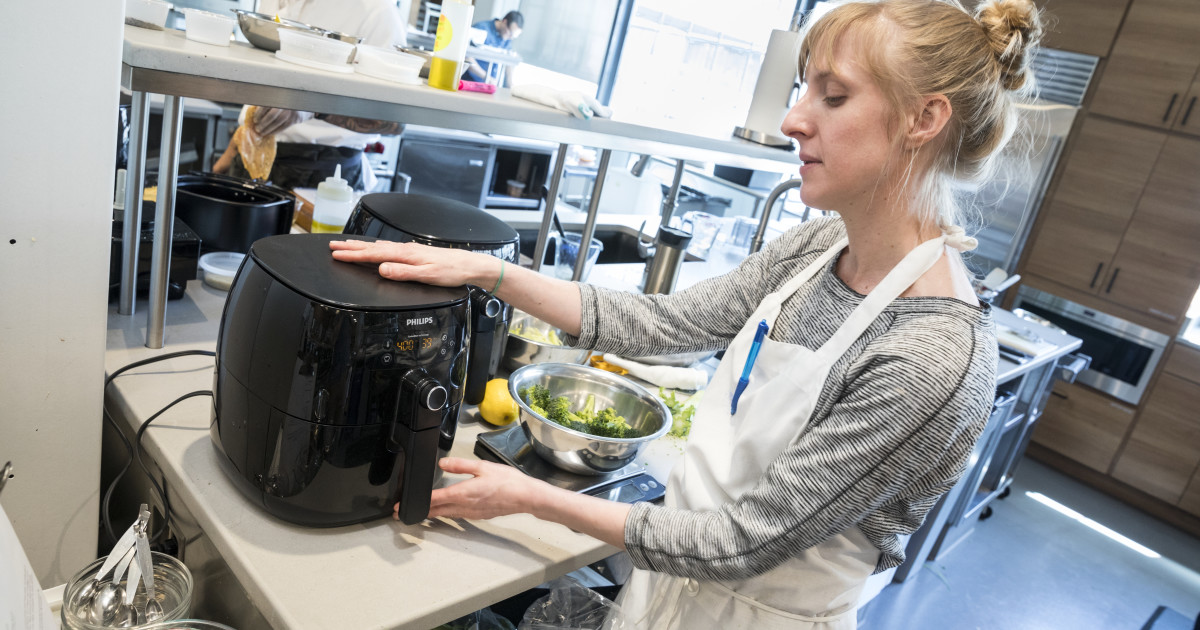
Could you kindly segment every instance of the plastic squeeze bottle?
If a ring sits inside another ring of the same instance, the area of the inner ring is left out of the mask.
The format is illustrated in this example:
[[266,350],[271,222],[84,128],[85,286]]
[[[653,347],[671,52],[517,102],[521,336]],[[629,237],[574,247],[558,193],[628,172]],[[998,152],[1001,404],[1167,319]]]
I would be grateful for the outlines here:
[[340,177],[341,167],[337,165],[333,176],[327,178],[318,185],[311,228],[311,233],[342,233],[352,211],[353,194],[348,182]]
[[443,0],[435,37],[433,56],[431,60],[428,81],[429,86],[451,91],[457,91],[460,77],[464,70],[465,53],[469,43],[471,24],[474,6],[470,3],[459,0]]

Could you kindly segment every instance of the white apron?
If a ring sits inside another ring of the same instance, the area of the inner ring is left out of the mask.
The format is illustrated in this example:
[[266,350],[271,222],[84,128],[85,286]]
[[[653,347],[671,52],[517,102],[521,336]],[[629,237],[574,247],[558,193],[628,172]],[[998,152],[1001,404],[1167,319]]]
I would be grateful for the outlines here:
[[[711,510],[733,501],[755,486],[771,462],[800,436],[811,415],[831,368],[886,307],[935,264],[947,244],[967,250],[971,242],[958,230],[915,247],[864,299],[829,340],[817,351],[765,338],[734,416],[730,414],[730,400],[746,361],[758,323],[764,319],[773,330],[783,302],[839,254],[849,241],[844,238],[778,290],[765,298],[729,346],[697,410],[686,451],[671,473],[665,500],[666,506],[694,510]],[[626,627],[699,629],[718,628],[853,630],[856,626],[856,604],[866,579],[873,573],[881,553],[855,526],[796,556],[764,574],[738,582],[700,581],[636,569],[618,597]]]

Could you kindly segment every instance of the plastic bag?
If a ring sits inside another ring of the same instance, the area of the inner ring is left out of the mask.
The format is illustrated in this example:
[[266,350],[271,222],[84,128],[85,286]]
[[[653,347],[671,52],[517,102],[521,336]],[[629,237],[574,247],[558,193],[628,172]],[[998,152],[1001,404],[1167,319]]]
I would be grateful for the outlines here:
[[549,583],[550,593],[536,601],[528,608],[517,630],[620,630],[626,628],[619,606],[570,577],[562,577]]
[[494,613],[487,607],[437,627],[435,630],[514,630],[513,624],[507,619]]
[[265,180],[269,177],[276,155],[276,140],[274,135],[261,136],[256,133],[253,126],[249,121],[253,120],[258,108],[252,106],[247,109],[246,118],[247,122],[238,127],[231,140],[236,147],[246,170],[253,180]]

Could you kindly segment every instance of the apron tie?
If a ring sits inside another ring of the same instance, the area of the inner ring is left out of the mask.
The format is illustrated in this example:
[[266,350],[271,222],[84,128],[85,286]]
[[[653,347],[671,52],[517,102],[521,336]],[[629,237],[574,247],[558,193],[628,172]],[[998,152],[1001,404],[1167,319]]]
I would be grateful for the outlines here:
[[961,252],[967,252],[975,249],[978,245],[977,239],[967,236],[964,228],[957,225],[953,225],[943,227],[943,235],[945,236],[947,245]]

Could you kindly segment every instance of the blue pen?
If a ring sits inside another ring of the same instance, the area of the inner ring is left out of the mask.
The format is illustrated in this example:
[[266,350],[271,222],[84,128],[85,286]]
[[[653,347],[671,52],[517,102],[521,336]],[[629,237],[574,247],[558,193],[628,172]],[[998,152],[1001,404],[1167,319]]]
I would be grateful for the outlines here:
[[765,319],[759,322],[741,377],[738,382],[733,395],[731,405],[731,415],[736,414],[738,401],[740,397],[748,385],[750,375],[763,341],[769,329],[769,327]]

